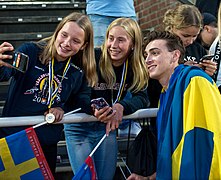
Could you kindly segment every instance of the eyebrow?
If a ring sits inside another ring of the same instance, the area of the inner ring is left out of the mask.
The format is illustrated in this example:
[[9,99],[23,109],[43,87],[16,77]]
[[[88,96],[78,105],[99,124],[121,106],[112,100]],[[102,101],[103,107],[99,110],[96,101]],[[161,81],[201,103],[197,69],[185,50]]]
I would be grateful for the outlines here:
[[183,33],[182,35],[185,36],[191,36],[193,35]]
[[158,48],[152,48],[149,50],[150,52],[156,50],[161,50]]
[[194,37],[199,35],[197,34],[198,35],[193,35],[187,34],[183,33],[185,34],[181,34],[184,36],[189,37],[195,36]]

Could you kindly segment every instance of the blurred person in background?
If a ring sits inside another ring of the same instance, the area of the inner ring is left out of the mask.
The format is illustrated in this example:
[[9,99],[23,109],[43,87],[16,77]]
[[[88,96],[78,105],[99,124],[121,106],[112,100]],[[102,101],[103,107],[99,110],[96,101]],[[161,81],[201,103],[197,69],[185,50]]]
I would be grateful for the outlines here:
[[215,39],[210,47],[209,52],[210,54],[214,54],[214,56],[213,61],[214,61],[218,64],[217,67],[217,71],[215,73],[214,78],[218,87],[219,87],[220,93],[221,91],[221,66],[220,68],[221,64],[220,62],[221,60],[221,4],[220,4],[218,12],[218,31],[216,39]]
[[110,23],[116,19],[122,17],[127,17],[136,20],[136,14],[135,12],[134,1],[132,0],[86,0],[86,12],[90,19],[92,23],[94,32],[94,46],[97,47],[101,46],[103,44],[105,37],[106,31]]
[[217,19],[215,16],[209,13],[204,13],[202,14],[203,20],[203,27],[198,37],[199,41],[206,50],[209,50],[210,47],[216,38],[218,34]]

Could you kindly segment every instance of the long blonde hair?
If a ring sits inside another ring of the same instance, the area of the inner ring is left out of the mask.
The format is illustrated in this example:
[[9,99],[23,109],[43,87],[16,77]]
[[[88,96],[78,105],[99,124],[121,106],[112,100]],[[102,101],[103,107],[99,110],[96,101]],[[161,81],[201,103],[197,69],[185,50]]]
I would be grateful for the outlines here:
[[163,22],[165,26],[165,30],[170,31],[174,28],[177,29],[188,28],[186,27],[194,26],[201,29],[203,27],[202,16],[198,8],[192,5],[183,4],[176,7],[177,8],[167,10],[164,16]]
[[102,46],[102,54],[99,65],[100,67],[101,74],[104,79],[109,86],[113,86],[113,85],[116,81],[116,76],[114,72],[110,55],[108,53],[106,44],[110,30],[114,27],[119,26],[125,29],[125,30],[131,39],[133,44],[133,49],[130,53],[128,59],[129,66],[130,66],[133,72],[133,80],[131,85],[128,89],[132,92],[136,92],[143,89],[147,87],[149,78],[145,64],[144,58],[142,52],[142,39],[143,39],[141,31],[139,26],[137,22],[134,20],[130,18],[119,18],[115,20],[114,20],[109,26],[107,30],[104,44]]
[[[84,42],[87,46],[82,50],[81,50],[75,55],[74,56],[80,61],[81,59],[82,69],[83,69],[87,79],[89,86],[93,86],[97,83],[98,79],[96,71],[96,64],[94,55],[93,38],[93,30],[92,25],[89,19],[86,15],[80,13],[74,12],[63,18],[63,19],[58,25],[52,36],[49,37],[41,40],[42,41],[39,41],[38,45],[43,48],[42,54],[40,56],[41,63],[47,65],[51,57],[55,57],[56,51],[55,45],[54,44],[56,40],[57,36],[59,32],[66,23],[71,22],[75,22],[80,27],[84,30],[85,36]],[[45,42],[47,44],[44,46]]]

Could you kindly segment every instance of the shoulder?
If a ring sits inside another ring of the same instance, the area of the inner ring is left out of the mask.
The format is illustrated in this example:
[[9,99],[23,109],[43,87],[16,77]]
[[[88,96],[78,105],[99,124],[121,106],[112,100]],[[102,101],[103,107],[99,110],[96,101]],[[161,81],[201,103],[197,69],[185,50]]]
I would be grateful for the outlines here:
[[197,51],[195,50],[200,51],[207,53],[206,52],[206,51],[204,47],[200,44],[198,42],[194,42],[194,43],[190,45],[187,47],[186,48],[187,52],[188,50],[191,51]]
[[212,78],[201,69],[199,67],[186,65],[179,65],[175,70],[173,75],[171,76],[170,83],[171,89],[175,88],[175,86],[178,91],[181,89],[185,90],[188,86],[194,82],[198,84],[199,86],[204,80],[204,82],[206,81],[212,84],[213,84],[213,82]]
[[209,50],[210,54],[215,54],[216,49],[217,45],[219,42],[219,37],[218,37],[213,41],[212,45],[211,45]]
[[198,77],[202,77],[206,79],[210,82],[212,83],[213,81],[211,77],[204,71],[198,67],[194,66],[190,66],[186,65],[188,66],[184,66],[183,70],[183,74],[187,77],[185,77],[187,81],[189,81],[193,78]]
[[71,66],[72,70],[77,71],[81,74],[83,73],[83,70],[78,66],[73,63],[70,63],[70,68]]
[[32,42],[30,42],[22,44],[20,47],[18,47],[17,51],[21,52],[29,56],[30,57],[38,57],[40,51],[40,47],[38,47],[36,43]]
[[189,61],[190,60],[195,61],[199,61],[199,59],[203,56],[207,54],[206,50],[203,47],[203,46],[196,42],[194,42],[194,43],[190,45],[187,47],[186,48],[185,57],[185,61]]
[[35,44],[37,43],[32,42],[28,42],[23,44],[19,47],[18,46],[18,50],[27,50],[28,48],[28,50],[32,49],[34,50],[39,47]]

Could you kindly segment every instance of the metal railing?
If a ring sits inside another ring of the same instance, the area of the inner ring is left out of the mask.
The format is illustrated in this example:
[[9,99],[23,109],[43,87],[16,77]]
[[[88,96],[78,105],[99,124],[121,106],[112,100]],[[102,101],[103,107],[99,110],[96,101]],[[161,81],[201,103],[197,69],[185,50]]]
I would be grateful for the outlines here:
[[[43,123],[45,120],[43,115],[41,116],[29,116],[11,117],[6,117],[0,118],[0,127],[4,127],[21,126],[28,126],[35,125],[41,123]],[[58,122],[58,124],[63,123],[63,124],[70,123],[91,122],[89,121],[98,121],[94,116],[83,113],[74,113],[76,114],[71,114],[63,118],[62,121]],[[148,108],[146,109],[142,109],[138,110],[132,114],[124,116],[123,115],[123,119],[138,119],[150,117],[156,117],[158,110],[158,108]]]

